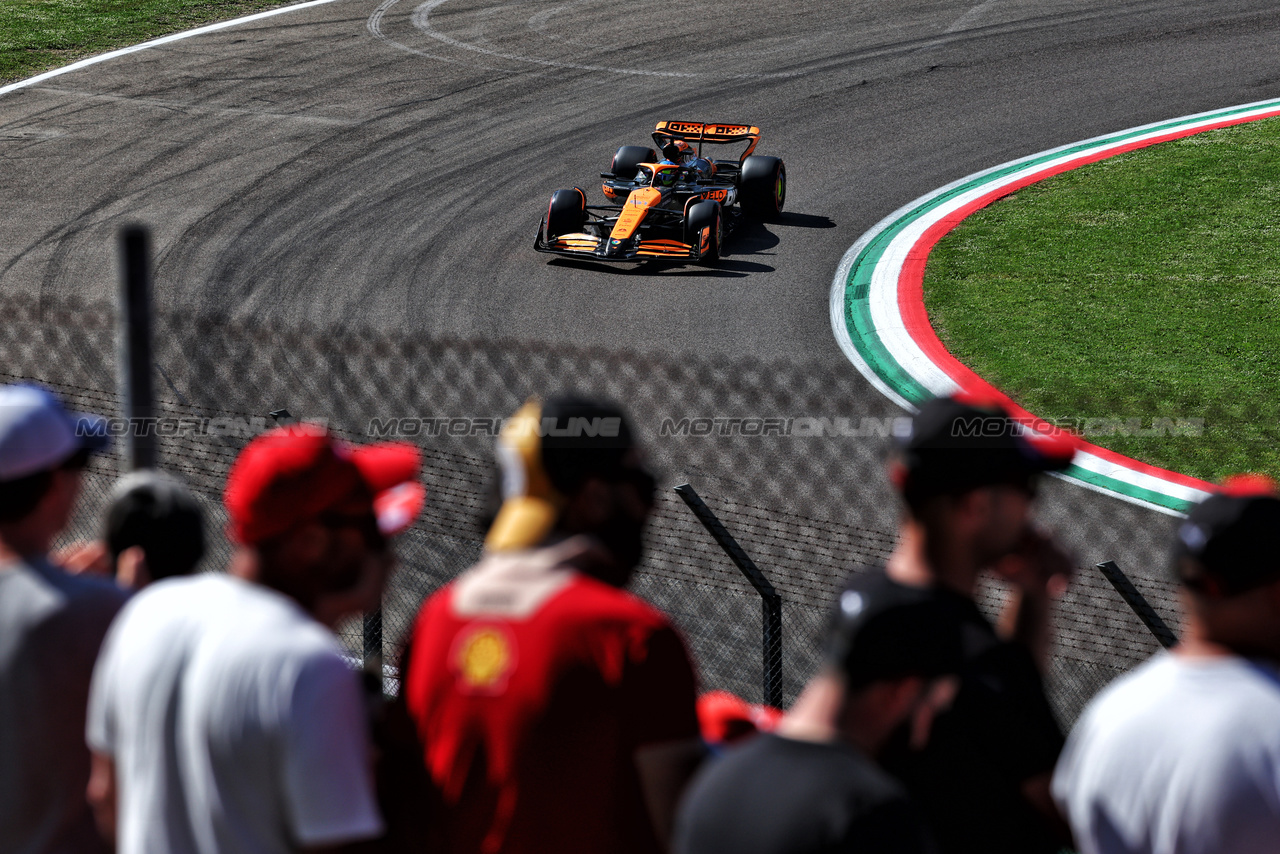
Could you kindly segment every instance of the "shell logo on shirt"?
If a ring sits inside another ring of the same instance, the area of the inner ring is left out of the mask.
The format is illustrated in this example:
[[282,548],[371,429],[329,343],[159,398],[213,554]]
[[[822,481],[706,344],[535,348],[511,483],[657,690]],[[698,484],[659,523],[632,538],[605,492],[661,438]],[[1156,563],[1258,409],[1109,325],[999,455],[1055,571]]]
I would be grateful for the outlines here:
[[502,627],[491,624],[468,626],[461,631],[455,641],[452,659],[459,689],[466,693],[500,693],[504,691],[515,660],[515,645],[510,633]]

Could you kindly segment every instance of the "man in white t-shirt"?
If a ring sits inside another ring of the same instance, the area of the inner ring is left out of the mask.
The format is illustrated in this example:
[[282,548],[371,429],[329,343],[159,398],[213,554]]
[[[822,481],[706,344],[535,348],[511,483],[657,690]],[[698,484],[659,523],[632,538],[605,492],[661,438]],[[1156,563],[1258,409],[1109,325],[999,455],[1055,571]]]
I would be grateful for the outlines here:
[[1196,507],[1179,530],[1174,560],[1185,615],[1183,640],[1169,653],[1161,653],[1108,687],[1091,702],[1070,736],[1054,774],[1053,795],[1070,822],[1081,854],[1270,854],[1280,849],[1280,504],[1273,485],[1251,478],[1234,481]]
[[228,573],[168,579],[149,586],[128,604],[109,634],[94,673],[87,736],[95,758],[89,794],[104,833],[115,838],[119,854],[206,854],[324,850],[378,836],[384,831],[373,788],[366,715],[358,683],[330,629],[345,616],[377,606],[390,561],[385,536],[408,525],[421,507],[425,492],[417,482],[418,452],[412,445],[390,443],[351,449],[317,428],[299,426],[273,431],[250,442],[231,470],[225,496],[232,536],[240,546]]

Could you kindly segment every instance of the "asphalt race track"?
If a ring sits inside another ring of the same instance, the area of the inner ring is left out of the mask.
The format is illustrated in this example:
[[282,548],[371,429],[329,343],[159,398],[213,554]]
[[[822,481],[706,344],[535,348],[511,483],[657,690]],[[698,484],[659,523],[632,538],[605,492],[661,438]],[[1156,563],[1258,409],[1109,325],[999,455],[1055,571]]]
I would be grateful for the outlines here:
[[[842,252],[879,217],[936,186],[995,163],[1118,128],[1275,95],[1280,87],[1273,51],[1280,10],[1267,2],[1053,2],[776,4],[744,0],[680,7],[665,3],[348,2],[340,1],[113,61],[4,96],[0,109],[5,154],[0,174],[10,215],[0,225],[5,292],[109,293],[115,270],[103,242],[125,216],[156,224],[164,305],[438,333],[682,351],[840,358],[830,336],[825,292]],[[557,187],[594,185],[618,144],[645,142],[655,120],[667,117],[755,122],[765,132],[759,152],[784,155],[791,179],[788,220],[749,236],[719,268],[609,273],[552,261],[528,251],[545,198]]]
[[[841,406],[851,413],[895,411],[846,363],[831,334],[827,291],[845,249],[881,217],[937,186],[1001,162],[1113,130],[1280,95],[1280,7],[1269,0],[1115,2],[1111,0],[988,0],[984,2],[777,2],[722,0],[698,4],[455,0],[338,0],[330,3],[136,53],[0,96],[0,295],[109,301],[116,288],[115,232],[127,220],[152,224],[157,248],[157,300],[164,311],[479,341],[498,340],[727,360],[749,358],[817,366],[849,377]],[[619,145],[642,143],[660,119],[748,122],[764,131],[758,153],[782,155],[789,170],[787,213],[781,222],[749,227],[717,266],[658,269],[584,265],[533,252],[533,235],[551,190],[578,185],[601,202],[597,177]],[[1086,563],[1104,558],[1157,573],[1170,520],[1104,496],[1058,485],[1052,491],[1134,533],[1116,554],[1095,555],[1071,518],[1058,519]],[[848,512],[890,530],[894,515],[884,480],[871,480]]]

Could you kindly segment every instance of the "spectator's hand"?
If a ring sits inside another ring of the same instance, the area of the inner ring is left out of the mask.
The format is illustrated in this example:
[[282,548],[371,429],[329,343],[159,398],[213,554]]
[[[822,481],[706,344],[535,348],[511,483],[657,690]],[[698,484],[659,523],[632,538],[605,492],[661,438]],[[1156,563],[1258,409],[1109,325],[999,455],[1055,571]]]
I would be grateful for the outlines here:
[[93,541],[73,543],[58,550],[51,555],[51,561],[72,575],[94,575],[108,578],[113,575],[109,551],[104,541]]
[[996,575],[1010,583],[1027,595],[1057,599],[1066,593],[1074,572],[1074,560],[1048,533],[1029,525],[1021,541],[1012,553],[997,561],[993,568]]

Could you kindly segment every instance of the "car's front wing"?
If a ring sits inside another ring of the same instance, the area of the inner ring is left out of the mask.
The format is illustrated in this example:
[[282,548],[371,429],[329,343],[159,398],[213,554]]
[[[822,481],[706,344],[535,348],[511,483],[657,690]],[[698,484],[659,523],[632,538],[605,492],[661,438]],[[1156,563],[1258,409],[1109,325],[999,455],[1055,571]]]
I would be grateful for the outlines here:
[[628,245],[609,249],[610,239],[586,233],[571,233],[544,239],[545,219],[535,239],[534,247],[537,251],[589,260],[612,262],[644,262],[663,259],[680,260],[697,260],[700,256],[699,247],[690,245],[677,240],[661,238],[641,239],[637,242],[628,241]]

